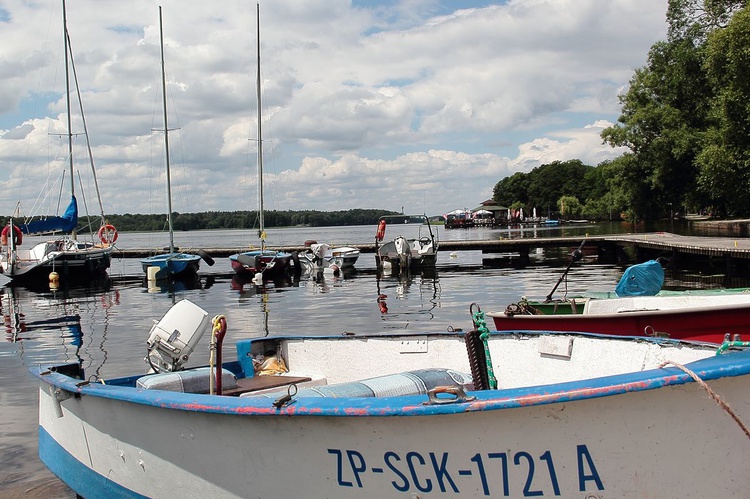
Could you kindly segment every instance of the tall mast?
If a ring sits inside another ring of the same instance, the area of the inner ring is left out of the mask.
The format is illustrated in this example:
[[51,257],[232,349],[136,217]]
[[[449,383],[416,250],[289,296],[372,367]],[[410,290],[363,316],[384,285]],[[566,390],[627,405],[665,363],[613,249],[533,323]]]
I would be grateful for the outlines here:
[[168,124],[166,82],[164,52],[164,45],[162,21],[162,7],[159,5],[160,44],[161,55],[162,90],[163,96],[163,108],[164,136],[166,163],[167,200],[168,210],[167,218],[168,222],[169,238],[169,252],[174,253],[174,246],[172,216],[171,178],[169,157]]
[[261,245],[261,250],[265,250],[264,210],[263,166],[262,142],[261,89],[260,42],[260,31],[259,4],[256,4],[257,16],[257,103],[258,107],[257,112],[257,131],[258,153],[259,197],[259,234]]
[[[62,0],[63,14],[64,41],[65,63],[66,97],[67,117],[68,139],[68,160],[70,168],[71,196],[75,196],[75,183],[73,157],[73,138],[71,112],[70,81],[69,72],[69,37],[67,25],[66,4],[65,0]],[[71,236],[75,241],[77,231],[75,227],[71,232]]]

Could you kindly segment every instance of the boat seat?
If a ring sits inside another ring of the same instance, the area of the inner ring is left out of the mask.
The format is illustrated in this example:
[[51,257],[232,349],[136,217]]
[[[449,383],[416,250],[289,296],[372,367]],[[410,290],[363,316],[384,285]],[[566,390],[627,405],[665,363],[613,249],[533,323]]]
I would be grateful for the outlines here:
[[[188,393],[205,394],[210,392],[210,382],[211,370],[207,367],[201,368],[147,375],[140,378],[136,381],[136,386],[142,389],[171,391]],[[237,381],[235,376],[230,370],[222,369],[222,390],[230,390],[237,387]]]
[[[359,381],[341,383],[303,388],[298,391],[296,397],[358,398],[399,396],[427,394],[429,390],[442,386],[461,386],[467,389],[473,389],[473,383],[471,375],[453,370],[441,368],[431,368],[381,376]],[[248,393],[241,396],[274,398],[278,397],[279,392],[256,394]]]

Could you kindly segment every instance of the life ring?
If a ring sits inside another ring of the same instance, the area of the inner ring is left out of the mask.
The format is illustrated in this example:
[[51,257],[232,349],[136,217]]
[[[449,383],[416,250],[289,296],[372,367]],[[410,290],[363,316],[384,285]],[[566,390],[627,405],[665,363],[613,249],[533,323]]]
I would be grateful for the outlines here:
[[[14,232],[14,239],[13,243],[15,247],[21,245],[23,237],[23,234],[20,228],[16,225],[13,226]],[[8,246],[8,235],[10,231],[10,226],[5,226],[2,230],[0,234],[0,243],[4,246]]]
[[382,219],[379,222],[377,229],[376,238],[378,241],[382,241],[384,239],[386,226],[386,221]]
[[105,224],[100,228],[98,232],[98,236],[101,242],[108,245],[114,244],[118,238],[118,234],[117,230],[113,225],[109,224]]

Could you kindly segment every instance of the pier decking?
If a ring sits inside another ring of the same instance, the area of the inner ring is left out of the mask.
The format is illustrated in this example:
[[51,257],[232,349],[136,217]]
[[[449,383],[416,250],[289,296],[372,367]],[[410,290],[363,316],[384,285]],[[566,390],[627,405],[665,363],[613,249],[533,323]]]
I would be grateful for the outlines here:
[[[636,259],[640,261],[661,256],[676,260],[706,258],[727,264],[727,272],[732,272],[741,267],[750,269],[750,239],[741,238],[686,236],[663,232],[652,233],[585,236],[587,251],[595,248],[600,259],[606,261],[619,261],[627,250],[635,251]],[[584,238],[580,236],[570,237],[526,238],[471,241],[457,241],[441,240],[439,248],[440,252],[467,251],[479,251],[487,255],[516,254],[522,264],[527,261],[531,252],[539,248],[561,248],[566,249],[578,247]],[[141,258],[160,251],[156,249],[124,249],[115,254],[125,258]],[[241,248],[200,248],[215,257],[225,257],[240,252],[247,251],[248,247]],[[350,244],[364,253],[375,253],[375,243],[369,244]],[[303,246],[269,247],[274,250],[295,251],[304,251],[309,249]],[[182,248],[182,251],[195,252],[198,248]]]

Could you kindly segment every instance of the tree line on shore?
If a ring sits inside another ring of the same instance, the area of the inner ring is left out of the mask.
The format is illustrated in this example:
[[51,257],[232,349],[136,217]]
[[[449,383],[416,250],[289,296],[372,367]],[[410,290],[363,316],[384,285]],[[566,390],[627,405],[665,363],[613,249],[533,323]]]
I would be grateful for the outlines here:
[[[380,216],[387,215],[397,215],[397,212],[374,209],[352,209],[329,212],[311,210],[299,211],[282,211],[276,210],[264,211],[264,226],[271,227],[308,226],[316,227],[321,226],[376,225]],[[214,211],[194,213],[173,213],[173,230],[180,231],[218,229],[245,229],[258,227],[258,211],[237,211],[227,212]],[[106,222],[113,225],[120,231],[161,231],[167,229],[166,214],[124,214],[122,215],[107,215]],[[78,219],[81,232],[96,231],[100,227],[100,216],[83,216]]]
[[602,219],[622,217],[630,221],[654,220],[680,213],[705,211],[721,216],[750,217],[750,136],[747,125],[750,117],[750,0],[669,0],[667,11],[667,40],[654,43],[649,52],[646,66],[636,70],[625,93],[620,96],[621,114],[617,123],[601,132],[603,143],[629,149],[622,156],[594,167],[575,160],[545,164],[527,173],[517,173],[498,182],[494,188],[494,200],[500,205],[528,210],[535,207],[545,215]]

